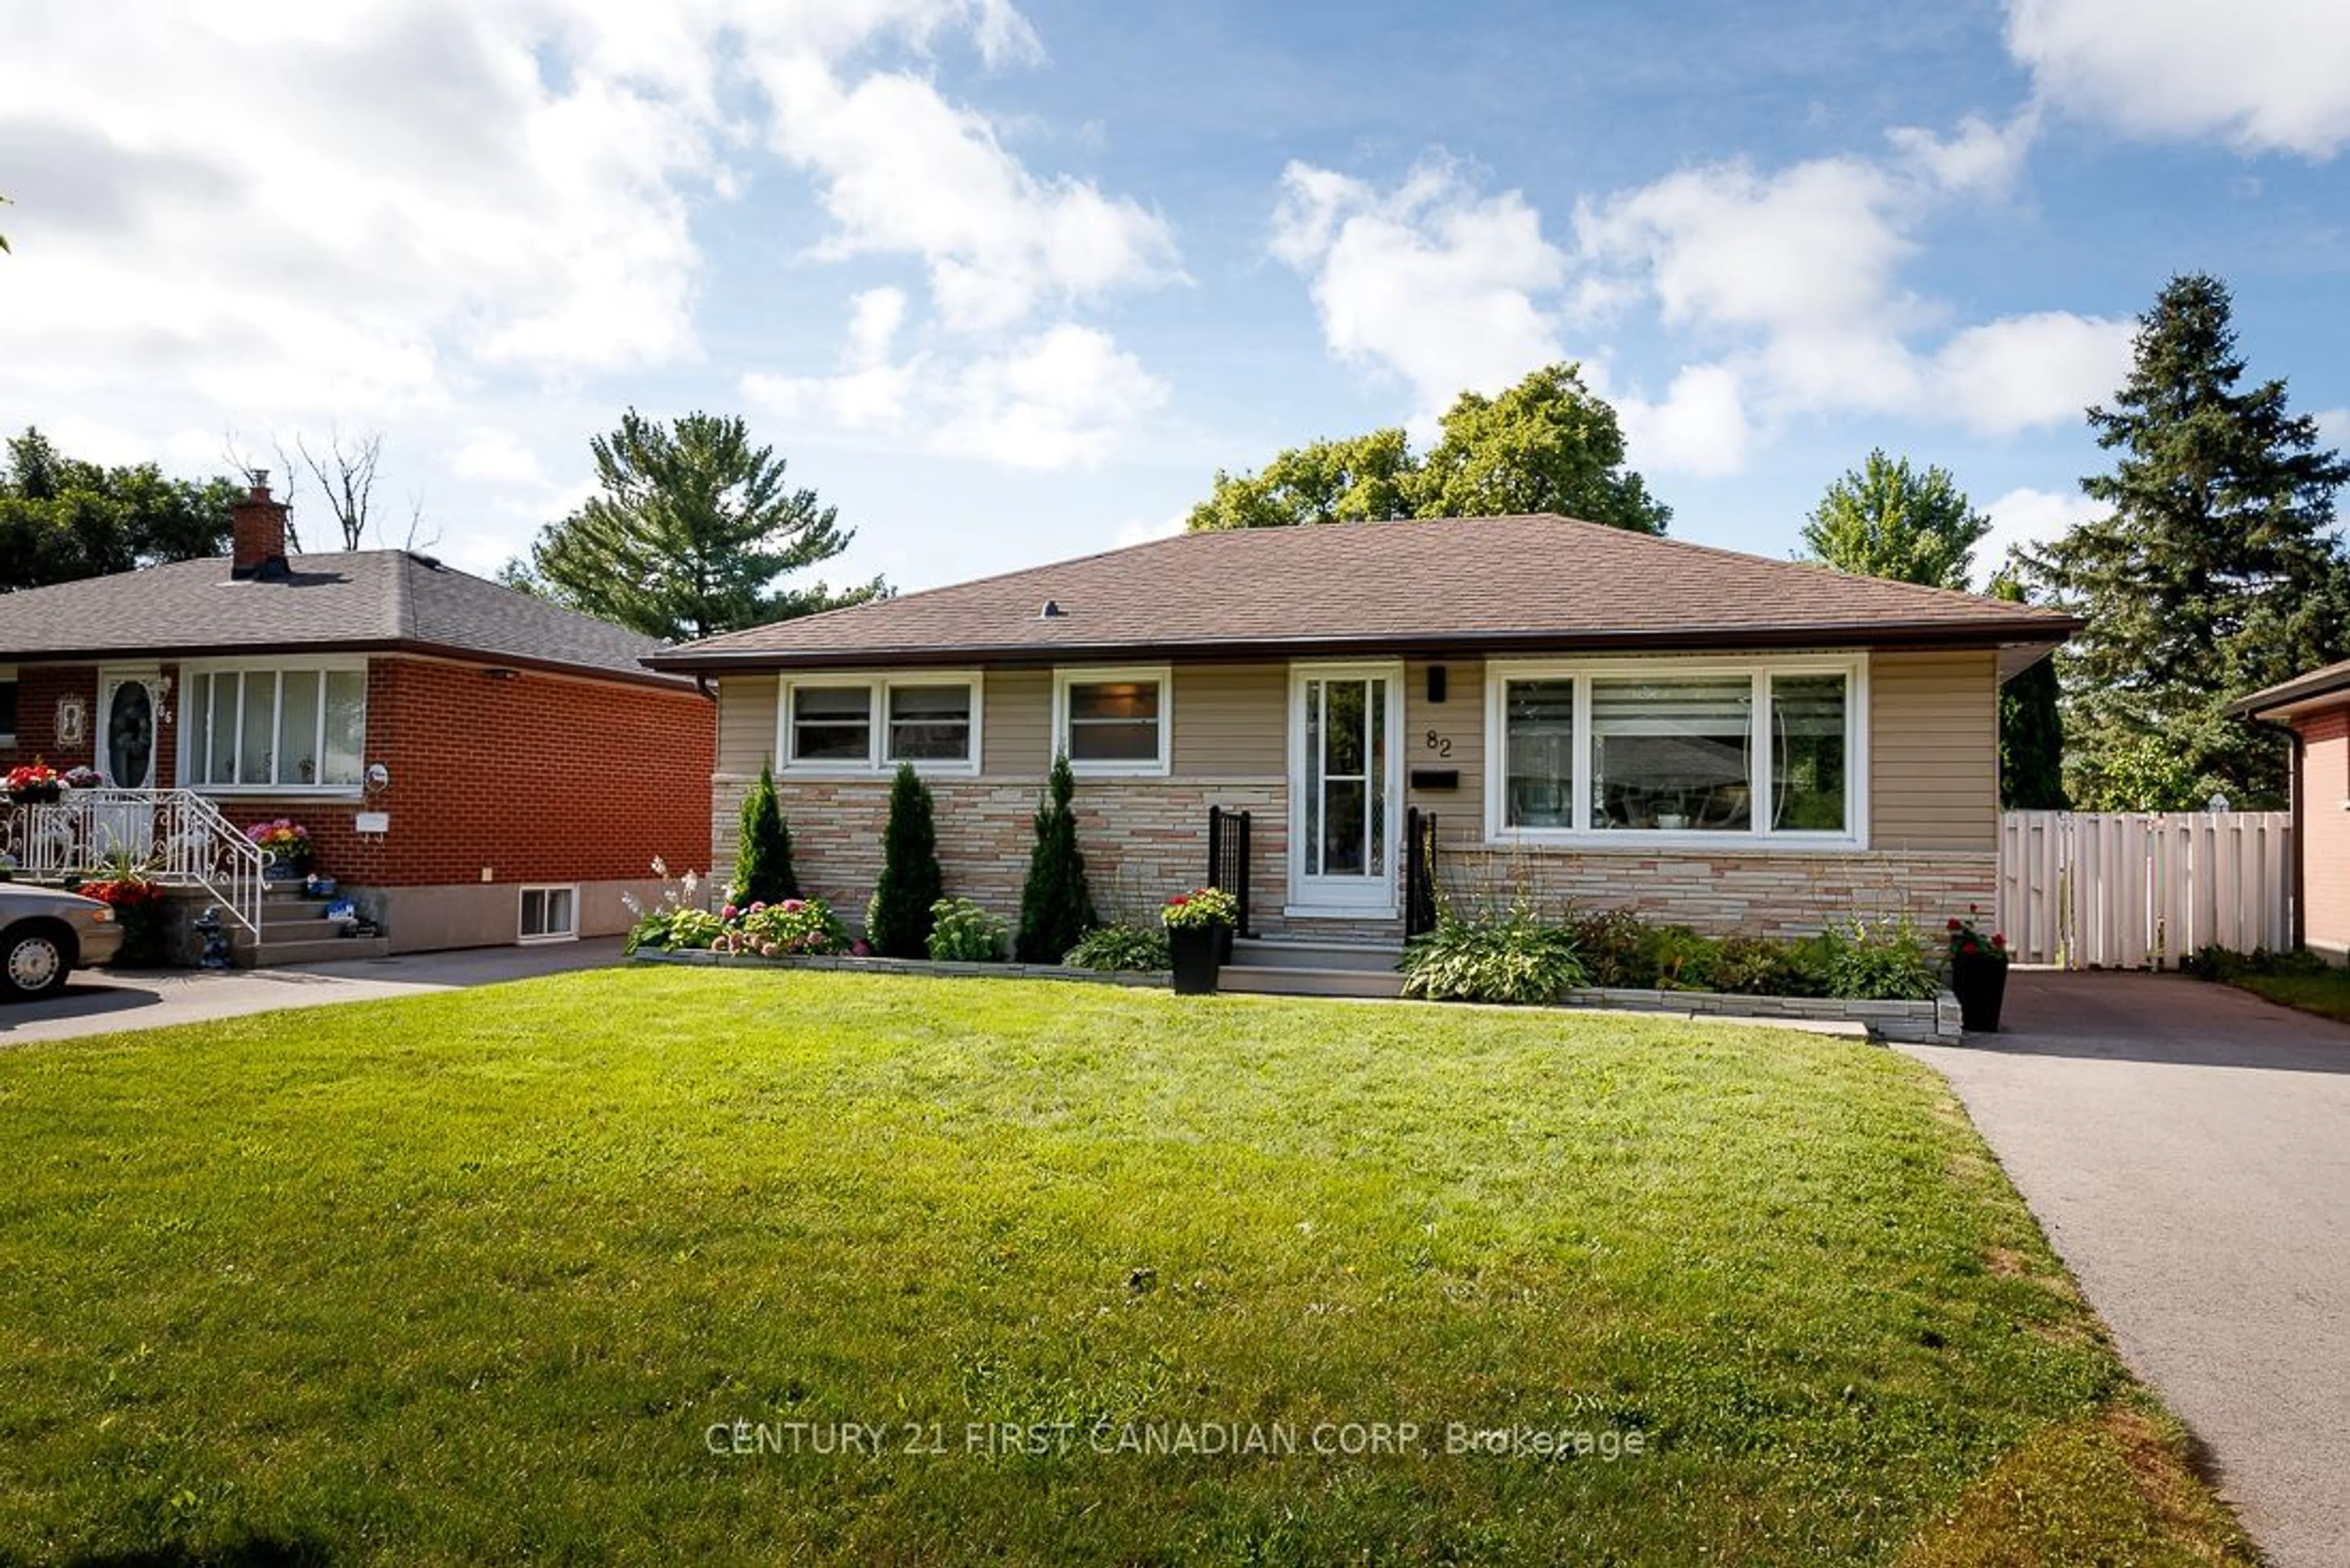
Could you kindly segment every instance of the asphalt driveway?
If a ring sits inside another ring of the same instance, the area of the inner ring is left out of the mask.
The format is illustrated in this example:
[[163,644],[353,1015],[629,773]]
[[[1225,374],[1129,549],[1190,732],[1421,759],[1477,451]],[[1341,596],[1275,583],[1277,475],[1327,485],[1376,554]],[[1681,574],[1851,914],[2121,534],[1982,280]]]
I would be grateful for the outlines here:
[[1966,1046],[1902,1046],[1946,1075],[2137,1372],[2157,1386],[2211,1452],[2221,1487],[2279,1568],[2337,1568],[2350,1562],[2350,1028],[2274,1006],[2233,989],[2169,975],[2016,972],[2012,977],[2003,1033],[1970,1036]]
[[277,1010],[325,1005],[487,984],[620,962],[623,939],[614,937],[579,941],[462,950],[249,971],[77,971],[62,995],[36,1002],[0,1002],[0,1050],[22,1043],[126,1030],[140,1030]]

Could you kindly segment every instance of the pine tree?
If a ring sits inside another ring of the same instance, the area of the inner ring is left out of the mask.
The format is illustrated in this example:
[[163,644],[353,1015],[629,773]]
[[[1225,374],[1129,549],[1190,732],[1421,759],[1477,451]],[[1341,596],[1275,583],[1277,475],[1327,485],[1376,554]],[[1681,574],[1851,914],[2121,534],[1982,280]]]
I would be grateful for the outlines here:
[[768,764],[763,763],[761,776],[743,803],[737,857],[732,888],[732,902],[741,907],[754,903],[775,903],[802,897],[792,862],[792,843]]
[[527,563],[511,560],[499,575],[504,584],[668,641],[693,639],[868,599],[888,590],[879,579],[834,594],[822,584],[779,588],[780,578],[840,555],[855,537],[812,491],[785,489],[786,461],[751,442],[744,420],[694,412],[664,425],[630,409],[617,430],[590,441],[601,493],[538,535]]
[[[2056,669],[2053,658],[2041,659],[2002,685],[2000,699],[2000,749],[2002,803],[2005,808],[2022,810],[2064,810],[2071,805],[2063,781],[2064,737]],[[2013,571],[2005,571],[1991,584],[1992,596],[2013,602],[2024,602],[2027,594]]]
[[1895,461],[1879,449],[1871,452],[1863,469],[1849,472],[1830,485],[1801,533],[1807,558],[1843,572],[1962,591],[1969,586],[1973,548],[1990,530],[1990,519],[1975,511],[1949,472],[1937,466],[1918,472],[1906,458]]
[[2288,412],[2282,379],[2236,390],[2246,367],[2236,350],[2229,291],[2217,279],[2199,275],[2175,277],[2140,321],[2133,369],[2111,407],[2087,411],[2101,446],[2121,452],[2113,472],[2083,479],[2084,492],[2111,508],[2028,561],[2057,606],[2086,618],[2087,628],[2061,656],[2071,794],[2086,809],[2181,809],[2222,792],[2242,809],[2283,802],[2288,762],[2282,738],[2229,718],[2222,710],[2232,698],[2343,657],[2350,627],[2350,570],[2334,536],[2333,493],[2350,478],[2350,465],[2320,446],[2314,420]]
[[1057,754],[1049,778],[1047,798],[1040,805],[1035,817],[1035,842],[1023,896],[1014,958],[1025,963],[1057,964],[1098,921],[1090,896],[1073,811],[1074,776],[1066,754]]
[[910,763],[899,766],[893,783],[884,838],[882,870],[867,914],[867,940],[876,953],[886,958],[924,959],[933,919],[931,907],[943,896],[943,879],[937,856],[932,796]]

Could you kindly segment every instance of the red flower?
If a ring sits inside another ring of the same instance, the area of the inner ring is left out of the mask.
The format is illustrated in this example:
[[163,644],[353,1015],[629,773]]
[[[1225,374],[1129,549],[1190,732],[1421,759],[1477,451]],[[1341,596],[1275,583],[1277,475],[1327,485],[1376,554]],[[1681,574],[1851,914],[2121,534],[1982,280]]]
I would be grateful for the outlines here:
[[2003,934],[1994,933],[1991,939],[1993,948],[2003,949],[2007,946]]
[[1948,921],[1947,929],[1952,933],[1960,930],[1962,922],[1954,917]]
[[1179,894],[1170,898],[1168,902],[1170,907],[1178,907],[1185,905],[1190,902],[1188,895]]
[[1962,944],[1960,950],[1961,953],[1968,955],[1976,955],[1980,950],[1977,944],[1970,940]]

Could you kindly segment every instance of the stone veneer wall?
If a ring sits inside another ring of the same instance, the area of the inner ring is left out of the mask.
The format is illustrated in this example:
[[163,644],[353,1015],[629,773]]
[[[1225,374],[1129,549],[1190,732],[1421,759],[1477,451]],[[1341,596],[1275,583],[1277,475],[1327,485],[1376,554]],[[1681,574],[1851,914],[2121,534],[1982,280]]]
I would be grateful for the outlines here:
[[[1286,789],[1277,781],[1190,781],[1180,779],[1079,779],[1075,802],[1090,888],[1104,917],[1150,920],[1167,895],[1201,884],[1207,875],[1206,825],[1211,805],[1252,813],[1251,872],[1253,923],[1259,930],[1277,929],[1285,889]],[[992,912],[1015,922],[1035,838],[1034,816],[1041,794],[1035,782],[931,777],[941,861],[949,897],[969,897]],[[883,780],[778,780],[778,792],[792,836],[794,866],[804,891],[827,899],[853,926],[861,928],[864,909],[879,874],[890,784]],[[712,876],[720,888],[732,875],[742,802],[754,780],[720,774],[712,787]]]
[[1931,940],[1972,904],[1996,923],[1997,854],[1942,850],[1823,853],[1583,853],[1553,849],[1520,850],[1448,843],[1438,849],[1442,885],[1461,908],[1474,909],[1527,894],[1544,911],[1570,903],[1585,908],[1626,908],[1653,920],[1685,924],[1710,934],[1742,933],[1783,938],[1814,934],[1828,924],[1851,917],[1906,917]]
[[[1812,854],[1585,852],[1494,848],[1449,835],[1438,851],[1445,890],[1466,910],[1529,894],[1541,907],[1629,908],[1652,919],[1687,924],[1708,932],[1802,936],[1849,916],[1905,916],[1930,936],[1971,904],[1991,913],[1996,893],[1996,854],[1942,850]],[[1339,922],[1285,920],[1286,789],[1280,780],[1080,779],[1076,800],[1089,880],[1105,917],[1149,919],[1164,897],[1204,879],[1207,811],[1211,805],[1252,813],[1252,916],[1259,935],[1331,932]],[[1034,784],[934,777],[931,787],[946,889],[1014,920],[1028,863],[1038,791]],[[801,884],[858,926],[879,870],[889,781],[778,781]],[[753,781],[722,774],[712,789],[712,880],[721,888],[731,874],[742,800]],[[1352,922],[1355,936],[1399,936],[1399,921]]]

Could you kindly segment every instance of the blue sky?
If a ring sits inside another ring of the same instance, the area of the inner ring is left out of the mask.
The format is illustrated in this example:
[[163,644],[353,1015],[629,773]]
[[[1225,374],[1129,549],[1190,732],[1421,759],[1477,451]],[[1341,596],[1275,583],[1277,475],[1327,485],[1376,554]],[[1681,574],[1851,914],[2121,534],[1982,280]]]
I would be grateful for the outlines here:
[[[1465,385],[1493,390],[1552,357],[1573,357],[1621,410],[1640,466],[1684,538],[1784,555],[1824,485],[1877,445],[1950,468],[2007,539],[2043,535],[2082,514],[2077,477],[2103,464],[2077,413],[2119,383],[2132,320],[2173,272],[2205,268],[2231,283],[2250,363],[2350,442],[2349,206],[2350,7],[2295,0],[2216,6],[2151,0],[1876,5],[1087,5],[993,0],[688,0],[654,9],[602,0],[356,0],[346,5],[140,6],[103,26],[47,0],[8,5],[0,72],[0,186],[16,256],[0,261],[0,423],[38,422],[79,453],[206,472],[336,429],[386,433],[379,522],[486,571],[585,493],[588,441],[624,409],[741,410],[860,535],[838,571],[917,587],[1139,539],[1172,526],[1221,468],[1249,469],[1285,444],[1432,418]],[[323,507],[297,491],[297,517],[324,532]]]

